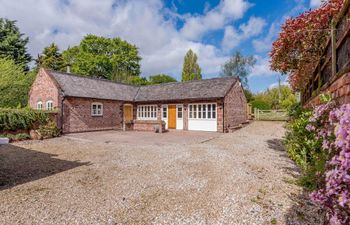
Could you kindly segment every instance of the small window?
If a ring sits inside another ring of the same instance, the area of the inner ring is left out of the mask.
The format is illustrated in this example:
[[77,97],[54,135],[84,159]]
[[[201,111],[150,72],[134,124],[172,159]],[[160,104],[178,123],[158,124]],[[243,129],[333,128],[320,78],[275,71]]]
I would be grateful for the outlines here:
[[163,118],[167,118],[167,106],[163,106],[162,109],[162,116]]
[[197,117],[197,105],[193,105],[193,118],[196,119]]
[[202,106],[200,103],[198,106],[198,118],[201,119],[202,115]]
[[94,116],[102,116],[103,114],[103,104],[101,103],[92,103],[91,108],[91,115]]
[[53,101],[50,100],[46,102],[46,110],[51,111],[53,110]]
[[189,108],[189,118],[193,118],[193,115],[192,117],[193,113],[193,105],[190,105]]
[[211,119],[212,114],[210,113],[212,113],[211,106],[213,105],[209,104],[208,104],[207,108],[208,107],[207,113],[208,111],[208,117],[206,118]]
[[203,112],[202,113],[203,119],[206,119],[207,112],[206,108],[206,104],[203,104]]
[[[155,105],[151,105],[143,106],[141,105],[137,107],[137,111],[138,119],[157,119],[157,106]],[[163,108],[162,108],[163,110],[165,109]],[[162,117],[164,115],[163,113]],[[164,114],[164,111],[163,112]]]
[[43,105],[42,101],[38,101],[37,104],[37,108],[38,110],[42,110],[43,109]]
[[177,106],[177,117],[178,119],[182,119],[183,117],[183,109],[182,104],[181,106]]
[[212,106],[212,118],[215,119],[216,119],[216,106],[214,103]]

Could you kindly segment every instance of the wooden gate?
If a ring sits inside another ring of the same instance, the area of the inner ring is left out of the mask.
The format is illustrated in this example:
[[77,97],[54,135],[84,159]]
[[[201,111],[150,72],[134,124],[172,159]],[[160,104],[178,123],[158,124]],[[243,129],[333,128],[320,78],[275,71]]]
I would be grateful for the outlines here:
[[289,119],[288,114],[286,110],[262,110],[255,108],[254,109],[254,116],[255,120],[270,121],[286,121]]

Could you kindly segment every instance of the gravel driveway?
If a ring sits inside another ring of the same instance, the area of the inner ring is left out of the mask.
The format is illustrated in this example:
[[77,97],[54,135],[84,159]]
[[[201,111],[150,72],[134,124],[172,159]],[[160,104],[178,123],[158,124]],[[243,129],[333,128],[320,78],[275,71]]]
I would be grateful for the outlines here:
[[[148,142],[138,145],[125,142],[117,143],[118,137],[123,132],[115,132],[115,141],[91,141],[83,136],[66,136],[50,140],[22,142],[14,145],[0,146],[0,224],[215,224],[294,224],[288,220],[288,216],[295,205],[291,197],[301,194],[300,188],[293,184],[293,175],[297,174],[295,166],[286,156],[280,141],[284,131],[282,123],[272,122],[255,122],[231,134],[209,134],[207,138],[200,138],[196,141],[175,143],[170,141],[159,144]],[[154,140],[162,138],[161,134],[153,134]],[[98,138],[99,132],[93,135]],[[105,132],[99,134],[107,136]]]

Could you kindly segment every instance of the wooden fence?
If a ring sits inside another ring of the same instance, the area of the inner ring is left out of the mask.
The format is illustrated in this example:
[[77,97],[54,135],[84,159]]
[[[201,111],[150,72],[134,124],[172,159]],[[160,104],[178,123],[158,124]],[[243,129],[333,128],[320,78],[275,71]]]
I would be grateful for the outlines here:
[[254,109],[254,116],[255,120],[268,121],[286,121],[289,119],[288,114],[286,110],[262,110],[255,108]]
[[315,68],[312,77],[302,92],[302,103],[305,103],[312,98],[317,95],[323,90],[330,86],[336,79],[345,73],[349,72],[350,68],[350,0],[346,0],[343,8],[338,17],[333,20],[332,23],[330,36],[323,54]]

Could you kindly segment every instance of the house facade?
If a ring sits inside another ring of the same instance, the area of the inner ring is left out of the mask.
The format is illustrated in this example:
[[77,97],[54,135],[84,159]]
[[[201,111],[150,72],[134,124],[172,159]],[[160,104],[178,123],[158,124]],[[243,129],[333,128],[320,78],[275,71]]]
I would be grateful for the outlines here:
[[86,77],[40,69],[29,93],[29,104],[33,109],[53,110],[57,111],[57,123],[64,133],[117,129],[147,131],[152,131],[157,127],[162,131],[166,129],[189,130],[226,132],[247,121],[247,103],[239,79],[233,77],[217,78],[185,82],[178,82],[145,86],[136,86],[112,82],[105,80]]

